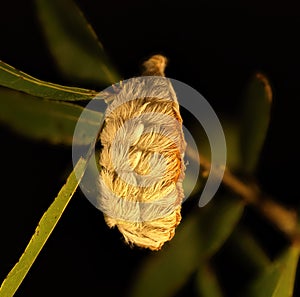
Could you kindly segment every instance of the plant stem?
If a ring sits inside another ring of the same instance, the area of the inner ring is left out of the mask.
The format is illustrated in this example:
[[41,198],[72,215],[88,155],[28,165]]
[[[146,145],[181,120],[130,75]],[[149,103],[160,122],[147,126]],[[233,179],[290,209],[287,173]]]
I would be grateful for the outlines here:
[[[279,230],[290,240],[292,244],[300,248],[300,229],[298,223],[297,214],[295,210],[288,209],[279,203],[275,201],[270,197],[260,191],[259,187],[255,184],[247,184],[232,173],[226,168],[223,178],[222,183],[228,188],[243,199],[245,203],[254,207]],[[211,166],[210,162],[201,155],[200,158],[200,166],[202,167],[202,171],[206,172],[210,171]],[[188,149],[186,152],[188,156],[198,163],[199,158],[195,158],[195,154]]]

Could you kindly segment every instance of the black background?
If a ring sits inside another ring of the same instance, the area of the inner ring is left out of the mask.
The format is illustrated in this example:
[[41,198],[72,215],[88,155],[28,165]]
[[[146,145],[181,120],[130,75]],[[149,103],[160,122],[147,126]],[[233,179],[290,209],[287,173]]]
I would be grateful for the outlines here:
[[[220,4],[214,1],[122,1],[124,2],[82,0],[77,2],[94,28],[107,52],[125,79],[139,74],[139,64],[147,57],[155,53],[165,54],[170,62],[166,72],[167,76],[183,81],[198,90],[211,104],[217,113],[225,112],[232,116],[238,115],[239,101],[247,80],[257,71],[263,71],[270,79],[274,93],[271,122],[258,171],[258,179],[263,189],[287,206],[299,206],[298,182],[299,176],[299,146],[297,142],[299,135],[299,91],[300,47],[299,43],[300,9],[292,3],[252,1]],[[135,278],[135,268],[141,258],[150,252],[139,250],[132,250],[124,245],[118,232],[109,230],[105,225],[101,214],[80,193],[75,195],[57,227],[15,296],[101,296],[120,296]],[[1,150],[0,253],[0,276],[2,280],[21,254],[41,216],[50,204],[65,180],[71,168],[71,149],[61,146],[55,147],[25,139],[13,133],[3,124],[0,128]],[[66,83],[57,71],[45,44],[35,13],[33,1],[23,1],[11,0],[0,3],[0,59],[38,78],[62,84]]]

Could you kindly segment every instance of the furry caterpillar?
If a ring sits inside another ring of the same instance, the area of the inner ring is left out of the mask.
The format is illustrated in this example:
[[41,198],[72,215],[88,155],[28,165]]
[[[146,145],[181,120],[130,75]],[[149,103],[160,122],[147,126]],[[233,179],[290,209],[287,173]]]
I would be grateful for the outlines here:
[[105,220],[109,227],[116,226],[123,235],[126,243],[153,250],[159,250],[165,242],[171,240],[181,219],[181,204],[184,196],[182,185],[185,167],[183,158],[186,145],[182,129],[182,120],[176,95],[174,90],[169,80],[163,77],[166,64],[166,58],[156,54],[144,63],[145,70],[143,76],[120,84],[119,90],[113,96],[113,100],[106,110],[104,122],[100,135],[101,149],[99,161],[100,165],[99,188],[100,194],[99,201],[100,207],[103,211]]

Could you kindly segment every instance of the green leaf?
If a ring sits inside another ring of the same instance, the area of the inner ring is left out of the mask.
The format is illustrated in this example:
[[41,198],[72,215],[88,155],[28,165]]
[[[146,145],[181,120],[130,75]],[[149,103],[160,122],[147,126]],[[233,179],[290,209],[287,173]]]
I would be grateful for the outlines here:
[[91,26],[90,26],[77,6],[71,0],[36,0],[37,13],[43,30],[50,49],[58,67],[63,74],[72,81],[81,82],[85,82],[103,85],[111,84],[120,81],[119,76],[106,55],[103,48]]
[[[223,114],[220,119],[223,131],[225,136],[227,149],[227,156],[226,165],[232,170],[239,168],[241,163],[239,141],[240,135],[239,126],[239,122]],[[198,150],[201,154],[207,161],[211,161],[211,150],[209,141],[206,133],[202,127],[198,127],[196,126],[189,128],[191,133],[196,136],[195,139]],[[197,155],[197,149],[188,145],[186,152],[187,158],[191,153],[192,157],[189,161],[192,160],[196,161],[195,155]]]
[[222,297],[223,295],[220,285],[216,276],[213,270],[208,263],[202,263],[199,268],[196,275],[196,287],[198,294],[199,297]]
[[11,66],[1,61],[0,62],[0,86],[7,87],[16,90],[21,91],[34,96],[50,99],[66,101],[89,100],[100,94],[99,92],[80,88],[70,87],[64,86],[43,81],[35,78],[23,72],[18,70]]
[[[17,132],[27,137],[40,140],[45,140],[55,144],[59,143],[60,144],[72,145],[73,133],[79,117],[84,108],[70,103],[45,100],[28,95],[5,88],[0,88],[0,121],[10,126]],[[94,129],[100,126],[103,115],[102,113],[88,110],[88,120],[85,120],[85,125],[90,125],[93,129],[87,129],[78,135],[78,139],[73,140],[78,144],[87,144],[91,143]]]
[[35,231],[24,252],[17,263],[9,273],[3,282],[0,288],[0,297],[9,297],[13,296],[27,274],[56,225],[78,186],[81,178],[84,173],[87,161],[84,159],[80,159],[67,180],[66,184],[62,187],[55,200],[41,218]]
[[231,234],[236,225],[243,214],[244,206],[243,202],[234,198],[226,196],[222,197],[219,196],[219,198],[214,198],[215,200],[205,209],[203,209],[203,214],[198,213],[201,216],[199,225],[200,229],[200,233],[201,241],[202,257],[209,257],[216,253],[223,244],[228,238]]
[[229,170],[234,170],[240,168],[242,163],[241,160],[239,142],[240,137],[239,124],[237,120],[223,116],[220,120],[221,122],[225,137],[226,141],[227,151],[227,155],[226,166],[231,169]]
[[257,277],[249,287],[247,296],[252,297],[293,297],[293,292],[297,266],[299,257],[299,249],[292,246],[287,249],[283,254],[262,273]]
[[272,263],[258,243],[250,232],[244,228],[238,227],[233,233],[228,242],[228,249],[243,263],[247,270],[251,270],[256,272],[262,271]]
[[171,296],[179,289],[183,286],[192,273],[196,271],[201,262],[213,255],[223,244],[229,236],[243,213],[243,204],[239,201],[226,197],[222,197],[225,199],[216,199],[205,207],[195,212],[184,219],[178,229],[174,238],[160,251],[146,259],[141,268],[137,273],[137,277],[132,288],[130,297],[160,297]]
[[260,154],[266,135],[270,119],[270,112],[272,100],[272,90],[267,78],[262,74],[258,73],[251,80],[246,90],[244,101],[244,105],[241,114],[241,134],[240,139],[241,157],[243,166],[242,168],[245,173],[250,174],[254,172],[257,166]]

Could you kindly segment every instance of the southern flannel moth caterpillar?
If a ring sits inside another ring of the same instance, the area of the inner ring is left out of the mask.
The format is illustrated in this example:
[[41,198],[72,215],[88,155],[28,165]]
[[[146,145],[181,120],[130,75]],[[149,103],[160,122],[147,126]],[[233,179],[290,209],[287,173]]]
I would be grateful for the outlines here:
[[171,240],[181,219],[181,204],[184,195],[182,185],[185,167],[183,158],[186,145],[182,129],[182,120],[179,110],[179,106],[175,92],[169,80],[163,76],[166,63],[166,58],[160,55],[154,55],[143,64],[145,69],[143,76],[120,84],[113,98],[106,111],[104,123],[100,135],[101,149],[99,161],[100,165],[99,188],[100,192],[99,203],[104,213],[105,220],[109,227],[117,226],[127,243],[154,250],[159,250],[166,241]]

